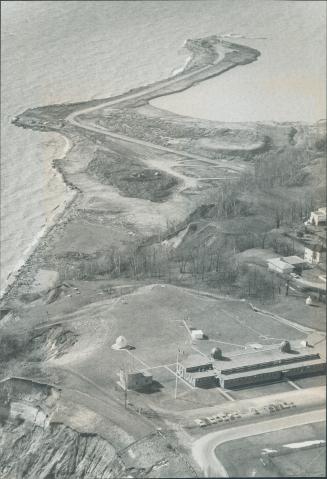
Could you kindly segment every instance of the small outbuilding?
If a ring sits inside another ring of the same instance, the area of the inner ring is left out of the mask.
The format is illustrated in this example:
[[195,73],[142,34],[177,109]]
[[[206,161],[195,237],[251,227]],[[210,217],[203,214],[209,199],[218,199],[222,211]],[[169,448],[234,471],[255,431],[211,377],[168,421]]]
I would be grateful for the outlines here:
[[191,336],[192,340],[199,340],[204,339],[204,334],[202,330],[194,329],[195,330],[191,330]]
[[125,373],[122,369],[119,374],[119,380],[118,384],[125,390],[141,390],[151,386],[153,381],[153,377],[150,373],[146,372],[139,372],[137,371]]

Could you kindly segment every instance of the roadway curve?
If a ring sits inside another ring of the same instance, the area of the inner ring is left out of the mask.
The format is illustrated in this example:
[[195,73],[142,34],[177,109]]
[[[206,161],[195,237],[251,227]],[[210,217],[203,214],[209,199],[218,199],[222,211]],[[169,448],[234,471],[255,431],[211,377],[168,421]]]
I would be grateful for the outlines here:
[[320,409],[312,411],[293,415],[286,418],[282,417],[264,421],[259,423],[253,423],[219,431],[208,434],[195,441],[192,447],[192,453],[194,458],[204,473],[204,477],[229,477],[225,468],[215,453],[216,448],[222,444],[234,440],[285,429],[292,427],[313,423],[320,422],[325,420],[325,409]]
[[[112,106],[121,103],[126,102],[126,100],[136,99],[149,94],[153,92],[158,91],[177,82],[196,76],[204,71],[212,69],[213,65],[210,64],[192,71],[190,72],[180,73],[170,78],[161,81],[143,88],[140,91],[127,93],[119,98],[114,98],[103,103],[103,104],[91,107],[86,108],[82,110],[78,110],[70,114],[67,118],[68,121],[78,126],[80,126],[78,122],[74,119],[79,115],[89,113],[108,106]],[[225,49],[219,49],[219,54],[218,61],[214,65],[216,65],[222,61],[225,57]]]

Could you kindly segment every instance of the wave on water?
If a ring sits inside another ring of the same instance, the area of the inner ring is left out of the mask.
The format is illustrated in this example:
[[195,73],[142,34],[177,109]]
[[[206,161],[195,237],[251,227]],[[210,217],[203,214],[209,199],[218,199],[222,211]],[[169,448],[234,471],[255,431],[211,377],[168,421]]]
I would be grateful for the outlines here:
[[186,70],[188,65],[192,58],[191,54],[185,61],[183,65],[182,66],[177,68],[172,71],[171,76],[172,77],[173,77],[181,73],[185,70]]

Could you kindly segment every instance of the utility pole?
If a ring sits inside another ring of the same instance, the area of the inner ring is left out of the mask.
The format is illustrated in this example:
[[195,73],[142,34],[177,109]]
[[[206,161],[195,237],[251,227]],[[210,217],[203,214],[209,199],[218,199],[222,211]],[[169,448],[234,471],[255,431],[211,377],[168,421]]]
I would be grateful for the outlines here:
[[127,385],[125,381],[124,397],[124,406],[126,410],[127,408],[127,398],[128,400],[127,393]]
[[127,379],[126,368],[125,363],[122,372],[123,370],[124,389],[124,406],[126,410],[127,408],[128,391],[127,389]]
[[177,395],[178,379],[178,367],[179,359],[179,355],[180,349],[179,351],[179,347],[178,345],[177,352],[176,369],[175,387],[175,399],[177,399]]

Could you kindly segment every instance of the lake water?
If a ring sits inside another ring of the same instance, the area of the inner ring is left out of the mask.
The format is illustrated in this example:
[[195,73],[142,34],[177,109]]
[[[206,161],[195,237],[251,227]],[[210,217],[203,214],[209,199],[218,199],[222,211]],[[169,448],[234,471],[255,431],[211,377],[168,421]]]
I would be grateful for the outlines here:
[[[1,216],[1,291],[5,288],[13,272],[30,253],[33,244],[68,198],[67,189],[51,167],[52,159],[64,154],[66,143],[61,135],[36,132],[20,129],[10,124],[12,117],[28,108],[42,105],[107,97],[168,76],[186,60],[187,54],[181,48],[185,39],[214,34],[239,34],[248,38],[233,38],[237,42],[243,42],[262,51],[262,55],[256,63],[238,68],[180,94],[155,100],[154,104],[178,113],[207,118],[232,121],[251,120],[292,120],[315,121],[324,116],[323,84],[324,72],[324,40],[325,10],[323,2],[298,2],[219,0],[220,1],[130,2],[67,1],[63,2],[2,2],[1,127],[2,131]],[[249,38],[267,36],[265,40]]]
[[178,114],[207,119],[231,122],[248,121],[275,121],[280,122],[295,121],[314,122],[326,117],[326,64],[323,60],[326,55],[326,15],[324,2],[291,2],[268,2],[262,1],[256,15],[249,8],[236,22],[226,21],[224,30],[234,32],[231,36],[227,35],[225,39],[254,47],[260,51],[261,55],[256,62],[230,70],[222,75],[209,80],[181,93],[155,99],[151,104],[158,107],[172,111]]

